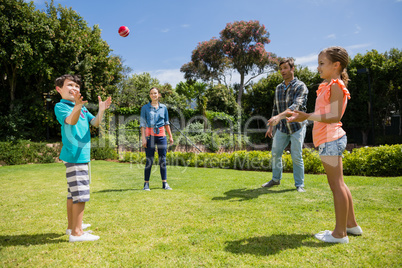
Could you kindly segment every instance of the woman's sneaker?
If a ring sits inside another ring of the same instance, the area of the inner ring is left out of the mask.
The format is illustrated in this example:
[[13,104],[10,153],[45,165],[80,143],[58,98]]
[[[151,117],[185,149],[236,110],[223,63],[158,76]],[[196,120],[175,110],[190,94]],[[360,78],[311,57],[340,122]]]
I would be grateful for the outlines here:
[[357,235],[362,235],[363,232],[360,226],[354,226],[356,227],[348,228],[347,227],[347,232],[348,234]]
[[143,190],[148,191],[150,191],[149,184],[150,183],[144,183],[144,187]]
[[172,188],[166,183],[163,184],[163,189],[166,190],[172,190]]

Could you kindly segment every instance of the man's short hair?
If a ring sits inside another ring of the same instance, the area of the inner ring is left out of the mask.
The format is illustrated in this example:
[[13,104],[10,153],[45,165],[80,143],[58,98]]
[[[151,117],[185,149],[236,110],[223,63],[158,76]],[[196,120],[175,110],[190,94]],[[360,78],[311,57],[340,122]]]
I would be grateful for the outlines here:
[[280,66],[285,63],[288,63],[291,69],[292,68],[294,67],[294,59],[292,58],[284,58],[280,61],[279,66]]

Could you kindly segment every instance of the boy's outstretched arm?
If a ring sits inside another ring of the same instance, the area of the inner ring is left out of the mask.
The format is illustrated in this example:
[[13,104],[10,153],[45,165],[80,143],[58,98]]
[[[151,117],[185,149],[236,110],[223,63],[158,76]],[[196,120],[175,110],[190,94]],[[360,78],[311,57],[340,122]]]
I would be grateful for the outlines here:
[[66,123],[70,125],[76,125],[79,119],[79,118],[81,111],[83,105],[89,101],[84,101],[82,96],[81,96],[80,92],[76,91],[71,92],[74,96],[75,101],[75,105],[72,112],[71,113],[65,120],[65,124]]
[[99,104],[99,108],[98,113],[95,118],[91,121],[91,124],[95,127],[99,127],[100,124],[102,120],[104,113],[104,111],[110,107],[111,103],[111,99],[110,95],[105,101],[102,101],[100,96],[98,96]]

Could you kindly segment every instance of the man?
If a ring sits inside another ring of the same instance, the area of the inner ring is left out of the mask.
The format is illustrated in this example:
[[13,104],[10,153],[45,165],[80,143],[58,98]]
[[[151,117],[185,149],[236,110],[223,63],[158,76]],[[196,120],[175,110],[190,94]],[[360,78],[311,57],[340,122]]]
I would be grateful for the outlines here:
[[306,129],[306,122],[298,123],[289,123],[286,119],[286,114],[291,111],[297,110],[306,111],[306,107],[308,90],[305,84],[301,81],[294,77],[294,60],[291,58],[281,60],[279,67],[284,81],[276,87],[274,104],[272,113],[272,117],[268,121],[268,129],[264,137],[273,137],[272,156],[272,180],[261,186],[269,188],[275,185],[280,185],[280,181],[282,177],[283,168],[282,163],[282,154],[287,145],[291,142],[291,155],[293,163],[293,174],[296,188],[298,192],[305,192],[304,187],[304,165],[302,155],[302,148],[304,141]]

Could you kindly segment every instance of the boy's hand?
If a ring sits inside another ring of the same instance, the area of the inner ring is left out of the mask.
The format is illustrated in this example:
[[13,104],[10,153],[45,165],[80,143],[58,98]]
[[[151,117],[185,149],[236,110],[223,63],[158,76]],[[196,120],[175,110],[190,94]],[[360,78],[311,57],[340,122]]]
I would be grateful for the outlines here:
[[99,104],[99,110],[102,111],[103,111],[109,108],[111,104],[111,96],[110,96],[104,101],[103,102],[100,96],[98,96]]
[[81,96],[81,93],[79,91],[75,90],[73,90],[72,93],[73,97],[74,95],[75,104],[78,105],[83,105],[89,101],[85,101],[83,100],[83,96]]

